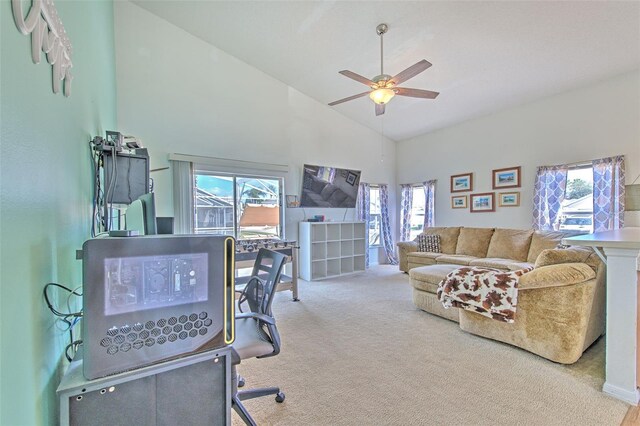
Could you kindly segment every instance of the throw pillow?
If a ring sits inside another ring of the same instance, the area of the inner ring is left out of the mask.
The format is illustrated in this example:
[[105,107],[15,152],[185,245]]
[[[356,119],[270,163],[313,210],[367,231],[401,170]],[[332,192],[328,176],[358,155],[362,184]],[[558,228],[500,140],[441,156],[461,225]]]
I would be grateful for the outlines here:
[[418,252],[428,252],[441,253],[440,235],[435,234],[431,235],[420,234],[417,238],[418,248]]

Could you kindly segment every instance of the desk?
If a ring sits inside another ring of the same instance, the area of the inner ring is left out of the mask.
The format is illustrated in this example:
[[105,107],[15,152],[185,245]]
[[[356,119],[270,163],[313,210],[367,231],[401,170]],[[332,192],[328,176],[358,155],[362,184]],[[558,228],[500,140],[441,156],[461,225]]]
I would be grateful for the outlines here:
[[129,424],[139,426],[177,425],[181,424],[231,426],[231,402],[232,394],[231,373],[232,351],[231,346],[180,358],[113,375],[92,380],[85,379],[83,375],[83,363],[81,350],[70,365],[57,390],[60,403],[60,426],[108,426]]
[[[292,271],[291,276],[283,274],[280,282],[277,287],[276,291],[281,291],[290,290],[292,293],[292,301],[299,301],[298,294],[298,247],[296,241],[264,240],[238,240],[236,243],[236,251],[235,255],[236,265],[236,269],[241,268],[252,268],[260,248],[265,248],[287,255],[286,263],[291,263],[292,267]],[[236,284],[243,284],[247,282],[250,277],[236,277]]]
[[[592,247],[605,262],[607,266],[607,307],[606,330],[606,375],[603,392],[636,406],[640,400],[640,394],[638,390],[639,378],[638,363],[640,354],[638,350],[638,282],[637,259],[640,254],[640,228],[623,228],[618,230],[599,232],[592,234],[566,238],[561,241],[565,244]],[[604,248],[604,256],[599,249]]]

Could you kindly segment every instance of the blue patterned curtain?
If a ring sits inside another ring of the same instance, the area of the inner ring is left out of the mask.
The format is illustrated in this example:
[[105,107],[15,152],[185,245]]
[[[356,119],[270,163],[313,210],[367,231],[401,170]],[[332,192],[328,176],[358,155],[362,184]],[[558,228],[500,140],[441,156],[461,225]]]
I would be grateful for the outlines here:
[[593,161],[593,212],[594,232],[617,229],[622,228],[624,223],[625,172],[624,160],[624,156],[616,156]]
[[425,194],[425,203],[424,220],[424,224],[423,229],[435,226],[435,188],[437,180],[430,180],[423,183]]
[[400,228],[400,240],[405,241],[409,240],[410,233],[411,217],[411,213],[413,201],[413,189],[412,185],[408,184],[401,184],[401,205]]
[[380,196],[381,220],[381,228],[383,247],[388,260],[389,264],[395,265],[398,264],[398,260],[395,251],[393,239],[391,232],[389,210],[388,189],[388,185],[384,184],[379,184]]
[[365,268],[369,267],[369,232],[370,210],[370,184],[361,182],[358,188],[358,192],[356,208],[356,214],[357,220],[365,222]]
[[557,166],[544,166],[538,167],[537,172],[534,191],[533,224],[534,229],[541,230],[557,230],[559,225],[559,214],[562,201],[564,200],[567,180],[567,175],[568,167],[565,165]]

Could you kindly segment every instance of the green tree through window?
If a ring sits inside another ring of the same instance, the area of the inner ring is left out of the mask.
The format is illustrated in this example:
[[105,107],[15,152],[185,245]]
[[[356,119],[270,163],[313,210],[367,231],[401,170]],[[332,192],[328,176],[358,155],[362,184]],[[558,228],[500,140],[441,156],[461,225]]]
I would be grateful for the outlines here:
[[578,199],[593,193],[592,183],[591,183],[579,178],[572,180],[568,181],[565,199],[571,200]]

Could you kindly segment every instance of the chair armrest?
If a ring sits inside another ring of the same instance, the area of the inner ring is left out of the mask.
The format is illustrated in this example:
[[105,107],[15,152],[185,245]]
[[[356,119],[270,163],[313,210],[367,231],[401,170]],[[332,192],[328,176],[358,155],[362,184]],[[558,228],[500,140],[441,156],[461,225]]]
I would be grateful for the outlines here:
[[235,315],[235,318],[238,319],[251,318],[256,319],[271,325],[275,325],[275,319],[272,317],[268,316],[264,314],[249,312],[245,313],[239,313]]
[[519,290],[529,290],[543,288],[568,286],[578,284],[595,278],[596,274],[590,266],[584,263],[565,263],[539,267],[525,274],[520,277],[518,286]]

